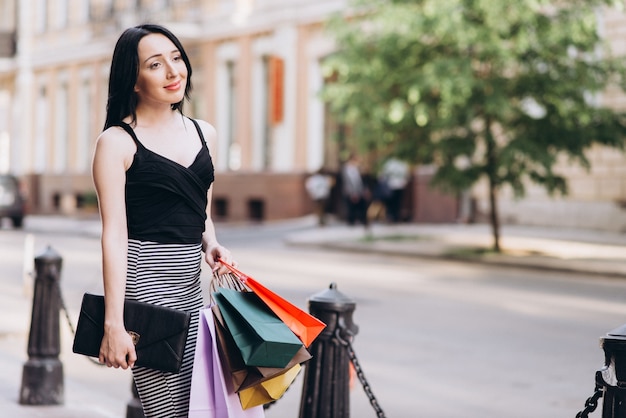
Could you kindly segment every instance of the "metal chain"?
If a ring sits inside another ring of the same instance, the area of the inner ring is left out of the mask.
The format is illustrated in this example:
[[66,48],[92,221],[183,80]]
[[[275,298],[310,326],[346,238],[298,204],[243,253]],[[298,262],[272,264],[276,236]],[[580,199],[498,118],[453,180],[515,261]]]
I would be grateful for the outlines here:
[[596,410],[598,403],[599,399],[603,396],[603,386],[599,384],[596,384],[594,394],[586,400],[585,404],[585,408],[581,411],[577,413],[576,418],[588,418],[588,415]]
[[334,335],[341,345],[342,345],[346,348],[352,364],[356,372],[358,378],[362,385],[365,392],[369,399],[370,403],[377,414],[377,418],[385,418],[385,415],[376,398],[372,391],[370,386],[364,374],[350,340],[343,339],[340,335],[340,329],[337,328]]

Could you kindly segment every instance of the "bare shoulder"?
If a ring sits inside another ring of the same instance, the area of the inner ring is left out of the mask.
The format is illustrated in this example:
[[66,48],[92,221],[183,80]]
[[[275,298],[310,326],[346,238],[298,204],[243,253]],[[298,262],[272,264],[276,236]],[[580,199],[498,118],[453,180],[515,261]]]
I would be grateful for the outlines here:
[[96,158],[99,154],[101,158],[107,159],[121,159],[126,167],[132,159],[136,150],[136,146],[129,134],[120,127],[110,127],[99,135],[96,141]]
[[197,119],[195,120],[199,125],[202,131],[203,135],[205,139],[209,145],[214,145],[217,139],[217,134],[216,130],[213,125],[203,120]]
[[133,149],[134,144],[133,140],[129,135],[123,128],[117,126],[113,126],[108,128],[99,135],[97,139],[97,142],[102,144],[102,146],[122,146],[126,145]]

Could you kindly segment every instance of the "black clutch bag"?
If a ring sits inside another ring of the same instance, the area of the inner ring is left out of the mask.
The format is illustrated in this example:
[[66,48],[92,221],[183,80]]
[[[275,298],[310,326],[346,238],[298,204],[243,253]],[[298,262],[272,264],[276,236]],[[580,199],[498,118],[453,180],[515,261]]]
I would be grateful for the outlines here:
[[[191,313],[152,304],[130,300],[126,300],[124,307],[124,322],[126,329],[132,337],[135,345],[137,356],[136,365],[168,372],[178,373],[181,366],[191,318]],[[99,352],[104,332],[104,297],[96,295],[85,293],[82,302],[73,344],[73,352],[93,357],[99,357]]]

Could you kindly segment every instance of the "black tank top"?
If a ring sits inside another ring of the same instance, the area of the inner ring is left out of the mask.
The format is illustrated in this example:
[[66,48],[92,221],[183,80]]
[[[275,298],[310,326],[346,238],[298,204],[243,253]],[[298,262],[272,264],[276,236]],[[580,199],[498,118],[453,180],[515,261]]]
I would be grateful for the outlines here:
[[167,244],[192,244],[201,243],[206,221],[207,192],[214,179],[214,166],[202,132],[197,122],[192,119],[202,142],[202,147],[190,167],[185,167],[144,147],[128,124],[123,123],[119,125],[132,137],[137,147],[132,164],[127,171],[125,190],[128,238]]

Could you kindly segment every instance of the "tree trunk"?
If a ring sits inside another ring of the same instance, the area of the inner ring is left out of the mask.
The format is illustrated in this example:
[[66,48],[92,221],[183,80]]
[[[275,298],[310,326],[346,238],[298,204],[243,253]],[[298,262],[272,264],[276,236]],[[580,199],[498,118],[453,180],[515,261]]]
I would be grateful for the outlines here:
[[498,211],[496,195],[497,193],[497,187],[494,183],[492,178],[490,176],[489,183],[489,188],[490,210],[490,220],[492,232],[493,240],[493,251],[497,252],[501,252],[500,243],[500,227]]
[[485,135],[487,150],[486,159],[487,157],[487,170],[489,185],[490,217],[490,221],[493,239],[493,252],[501,252],[500,243],[500,227],[497,203],[497,191],[499,186],[497,179],[497,165],[496,144],[491,129],[491,120],[488,116],[485,121]]

